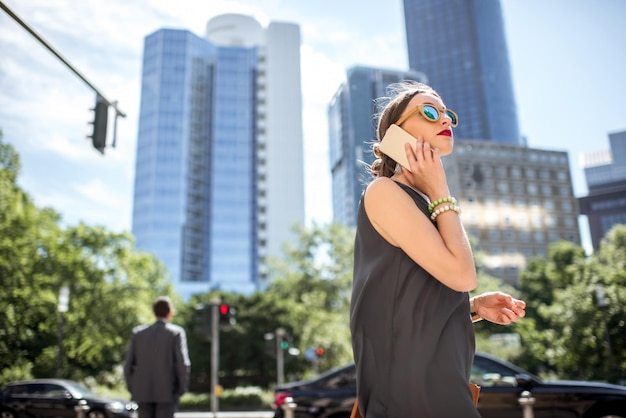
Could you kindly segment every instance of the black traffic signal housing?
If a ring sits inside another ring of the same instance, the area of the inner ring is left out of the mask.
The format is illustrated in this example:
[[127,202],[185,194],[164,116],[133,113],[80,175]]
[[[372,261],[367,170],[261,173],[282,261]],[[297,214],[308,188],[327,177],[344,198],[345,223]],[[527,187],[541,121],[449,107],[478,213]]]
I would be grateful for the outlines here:
[[109,104],[104,99],[101,95],[97,95],[94,109],[90,109],[94,111],[94,121],[89,123],[93,126],[93,131],[91,136],[88,137],[92,139],[93,147],[100,152],[103,153],[106,146]]
[[229,327],[236,324],[236,309],[228,304],[223,302],[218,305],[219,322],[221,326],[225,327]]
[[194,308],[194,314],[192,320],[192,331],[196,334],[203,340],[207,341],[211,341],[211,333],[212,329],[211,324],[211,306],[203,304],[197,304]]

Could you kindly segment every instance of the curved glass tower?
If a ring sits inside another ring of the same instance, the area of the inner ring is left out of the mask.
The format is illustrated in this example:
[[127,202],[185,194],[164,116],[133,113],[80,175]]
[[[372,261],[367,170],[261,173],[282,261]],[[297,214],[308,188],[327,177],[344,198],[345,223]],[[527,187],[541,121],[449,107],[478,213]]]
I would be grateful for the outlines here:
[[293,239],[293,224],[304,224],[303,150],[301,112],[300,41],[299,27],[295,24],[270,22],[266,28],[250,16],[228,14],[215,17],[207,23],[205,39],[185,30],[160,29],[145,38],[142,75],[142,88],[137,147],[132,231],[139,249],[153,253],[166,265],[176,291],[186,299],[192,294],[218,288],[247,294],[263,288],[267,280],[267,257],[280,257],[283,243]]

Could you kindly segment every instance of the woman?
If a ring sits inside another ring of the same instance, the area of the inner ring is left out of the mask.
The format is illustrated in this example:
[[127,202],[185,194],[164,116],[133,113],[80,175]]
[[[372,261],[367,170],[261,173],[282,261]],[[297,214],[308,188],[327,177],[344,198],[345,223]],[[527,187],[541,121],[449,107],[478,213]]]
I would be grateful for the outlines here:
[[489,292],[470,299],[468,293],[476,287],[477,281],[472,252],[460,218],[460,210],[455,199],[450,196],[441,157],[453,151],[453,127],[458,123],[456,115],[446,107],[437,93],[430,87],[414,81],[396,84],[397,94],[382,110],[378,123],[379,142],[394,123],[418,140],[414,148],[408,143],[404,146],[409,168],[403,167],[379,150],[380,142],[374,143],[373,150],[378,159],[370,166],[374,179],[365,190],[359,205],[355,243],[353,288],[350,319],[354,356],[357,369],[358,404],[362,416],[367,418],[478,417],[468,385],[475,348],[472,320],[484,319],[500,324],[509,324],[524,316],[525,303],[501,292]]

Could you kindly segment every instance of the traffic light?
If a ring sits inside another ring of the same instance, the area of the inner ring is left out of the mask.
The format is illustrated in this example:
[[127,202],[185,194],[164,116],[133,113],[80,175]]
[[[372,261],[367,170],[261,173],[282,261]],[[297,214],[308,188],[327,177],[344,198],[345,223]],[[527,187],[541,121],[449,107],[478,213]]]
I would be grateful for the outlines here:
[[219,317],[219,321],[221,325],[226,326],[231,326],[237,323],[235,318],[236,312],[235,308],[226,303],[222,303],[218,305]]
[[230,310],[229,305],[225,303],[221,303],[219,306],[219,311],[222,318],[226,317],[229,314]]
[[91,136],[88,137],[92,139],[93,147],[100,152],[103,153],[106,146],[108,117],[108,112],[109,104],[99,95],[97,95],[94,109],[90,109],[94,111],[94,121],[89,123],[93,126],[93,131]]
[[325,351],[323,347],[319,346],[315,349],[315,353],[317,357],[322,357],[324,355]]

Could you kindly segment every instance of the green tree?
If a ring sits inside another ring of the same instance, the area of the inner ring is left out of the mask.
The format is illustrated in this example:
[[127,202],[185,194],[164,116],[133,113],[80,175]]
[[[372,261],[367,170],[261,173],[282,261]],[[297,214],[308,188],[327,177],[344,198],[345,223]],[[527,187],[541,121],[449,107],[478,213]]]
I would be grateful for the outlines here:
[[[533,260],[522,276],[522,294],[528,305],[527,318],[520,322],[518,328],[522,336],[523,352],[517,362],[531,371],[556,374],[560,378],[617,381],[624,378],[625,363],[624,350],[626,343],[624,336],[624,325],[626,313],[623,307],[626,295],[623,289],[626,282],[625,272],[626,260],[626,227],[618,226],[608,233],[600,248],[590,259],[586,259],[583,248],[573,244],[562,242],[551,245],[547,260]],[[596,297],[596,285],[601,285],[606,296],[606,307],[599,306]],[[608,328],[611,345],[612,359],[608,359],[609,351],[604,330],[605,322]]]
[[[92,227],[82,224],[64,229],[59,226],[60,216],[51,208],[38,209],[29,197],[17,184],[20,166],[18,155],[10,145],[3,142],[0,136],[0,275],[2,282],[0,293],[4,311],[0,318],[0,383],[21,378],[55,376],[58,347],[57,336],[63,324],[61,375],[65,377],[79,379],[112,370],[114,366],[121,363],[132,327],[149,319],[151,302],[156,295],[170,293],[171,289],[166,285],[164,268],[154,257],[135,251],[132,238],[128,233],[111,233],[100,227]],[[70,289],[69,311],[64,314],[62,324],[57,309],[59,290],[64,285]]]

